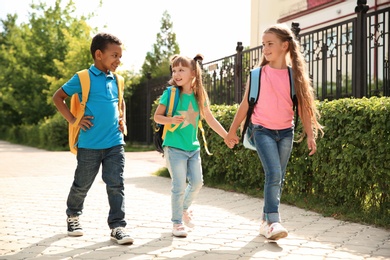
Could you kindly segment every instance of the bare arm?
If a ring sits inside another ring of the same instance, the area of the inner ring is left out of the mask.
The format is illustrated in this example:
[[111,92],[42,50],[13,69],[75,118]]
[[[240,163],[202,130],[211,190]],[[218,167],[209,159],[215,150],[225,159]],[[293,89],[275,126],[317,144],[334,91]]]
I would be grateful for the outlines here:
[[[76,121],[76,119],[70,111],[65,101],[66,98],[68,98],[68,96],[60,87],[54,94],[52,98],[53,102],[57,109],[61,114],[69,123],[70,124],[74,124]],[[86,130],[93,126],[92,122],[90,120],[94,118],[91,116],[84,116],[81,120],[79,124],[80,127],[84,130]]]
[[248,79],[246,86],[246,88],[244,96],[237,111],[229,130],[227,137],[225,139],[225,143],[227,144],[232,142],[238,145],[239,139],[237,135],[237,131],[239,128],[241,124],[246,117],[247,109],[248,111],[249,105],[247,100],[248,94],[248,88],[249,81]]
[[124,100],[125,99],[122,99],[121,112],[122,116],[123,117],[119,118],[119,130],[125,135],[127,135],[127,131],[126,118],[126,104]]
[[[227,136],[227,132],[225,129],[216,119],[213,115],[209,107],[207,107],[209,106],[205,107],[205,119],[208,125],[219,135],[220,135],[225,141]],[[234,143],[232,142],[227,143],[225,142],[229,148],[233,148],[234,147]]]
[[183,123],[184,118],[183,116],[179,116],[169,117],[165,116],[166,105],[159,104],[155,111],[154,116],[153,118],[156,123],[164,125],[167,124],[180,124],[182,121]]
[[63,88],[59,88],[54,94],[52,98],[53,102],[57,109],[61,114],[69,123],[69,124],[73,124],[76,120],[76,117],[73,116],[68,107],[65,101],[66,98],[68,98],[68,95],[61,89]]
[[205,107],[205,119],[208,125],[219,135],[224,139],[225,139],[227,135],[227,131],[224,128],[216,119],[213,115],[209,107],[207,107],[209,106]]

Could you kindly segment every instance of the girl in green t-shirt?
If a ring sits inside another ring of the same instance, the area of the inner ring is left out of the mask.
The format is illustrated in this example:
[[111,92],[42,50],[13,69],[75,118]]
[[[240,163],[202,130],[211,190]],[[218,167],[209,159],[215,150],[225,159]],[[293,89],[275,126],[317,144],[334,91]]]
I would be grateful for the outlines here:
[[[227,132],[211,113],[209,106],[209,102],[207,93],[203,86],[202,79],[202,72],[199,62],[203,61],[203,56],[199,54],[193,59],[179,55],[175,55],[170,59],[172,76],[169,82],[170,85],[177,86],[180,92],[180,98],[176,109],[171,117],[167,117],[165,113],[168,102],[168,92],[166,89],[160,99],[159,104],[154,115],[154,122],[168,126],[174,125],[167,132],[162,145],[164,150],[164,156],[166,160],[166,164],[172,180],[171,198],[173,230],[172,232],[174,236],[183,237],[187,237],[187,232],[183,223],[188,227],[194,227],[192,220],[192,212],[189,208],[203,185],[203,179],[200,152],[200,145],[197,137],[199,120],[204,119],[213,130],[225,139]],[[231,148],[235,145],[232,143],[229,147]]]

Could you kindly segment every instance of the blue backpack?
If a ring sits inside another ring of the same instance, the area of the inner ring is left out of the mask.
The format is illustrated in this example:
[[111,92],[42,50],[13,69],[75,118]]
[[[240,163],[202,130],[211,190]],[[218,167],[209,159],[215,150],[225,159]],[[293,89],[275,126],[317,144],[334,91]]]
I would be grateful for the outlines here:
[[[251,70],[250,75],[249,87],[248,94],[248,102],[249,106],[246,118],[243,129],[242,134],[241,140],[244,146],[245,147],[252,150],[256,150],[256,148],[252,138],[251,137],[252,133],[252,129],[248,129],[248,127],[250,120],[254,107],[257,103],[259,96],[260,92],[261,74],[261,66]],[[295,122],[294,127],[296,127],[298,120],[298,100],[295,92],[292,67],[288,66],[289,79],[290,83],[290,93],[293,104],[293,109],[295,112]]]

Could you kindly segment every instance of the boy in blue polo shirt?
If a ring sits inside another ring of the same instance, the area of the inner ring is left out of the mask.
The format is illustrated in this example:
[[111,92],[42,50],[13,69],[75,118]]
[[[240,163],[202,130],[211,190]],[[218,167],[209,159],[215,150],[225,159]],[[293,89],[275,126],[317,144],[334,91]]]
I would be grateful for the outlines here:
[[[75,171],[74,178],[67,200],[67,223],[69,236],[83,236],[83,230],[79,222],[79,217],[82,213],[85,198],[101,166],[102,166],[102,179],[106,183],[106,187],[110,209],[108,216],[108,225],[111,230],[111,238],[121,244],[130,244],[134,241],[124,230],[126,223],[125,219],[124,182],[123,174],[125,161],[124,152],[124,134],[126,124],[124,100],[121,107],[123,111],[119,114],[118,105],[119,100],[117,80],[113,73],[120,64],[120,59],[122,55],[122,43],[117,37],[106,33],[99,33],[92,40],[90,49],[94,62],[90,67],[88,71],[90,79],[90,90],[84,115],[79,124],[81,129],[77,145],[77,167]],[[69,123],[73,124],[76,120],[65,103],[65,99],[77,93],[81,100],[81,85],[79,77],[76,73],[70,80],[57,90],[53,96],[53,101],[58,110]]]

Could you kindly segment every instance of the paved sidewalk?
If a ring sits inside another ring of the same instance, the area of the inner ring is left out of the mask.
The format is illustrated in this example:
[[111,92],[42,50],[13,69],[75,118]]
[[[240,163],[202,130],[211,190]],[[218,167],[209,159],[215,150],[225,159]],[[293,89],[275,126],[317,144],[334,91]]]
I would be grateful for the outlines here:
[[258,234],[261,212],[262,200],[235,193],[204,187],[193,205],[194,215],[197,225],[187,238],[176,238],[171,235],[170,210],[170,179],[151,175],[155,171],[164,166],[164,161],[157,152],[126,153],[126,205],[128,228],[135,240],[133,245],[118,245],[110,239],[106,220],[108,208],[105,186],[99,174],[86,199],[84,213],[80,218],[86,235],[79,237],[68,237],[66,233],[66,224],[65,207],[67,195],[72,182],[76,161],[74,155],[69,152],[50,152],[0,141],[0,259],[110,259],[114,260],[139,259],[295,259],[303,260],[330,259],[390,259],[390,232],[383,229],[326,218],[316,213],[285,205],[281,207],[285,226],[290,232],[288,237],[275,243],[268,242]]

